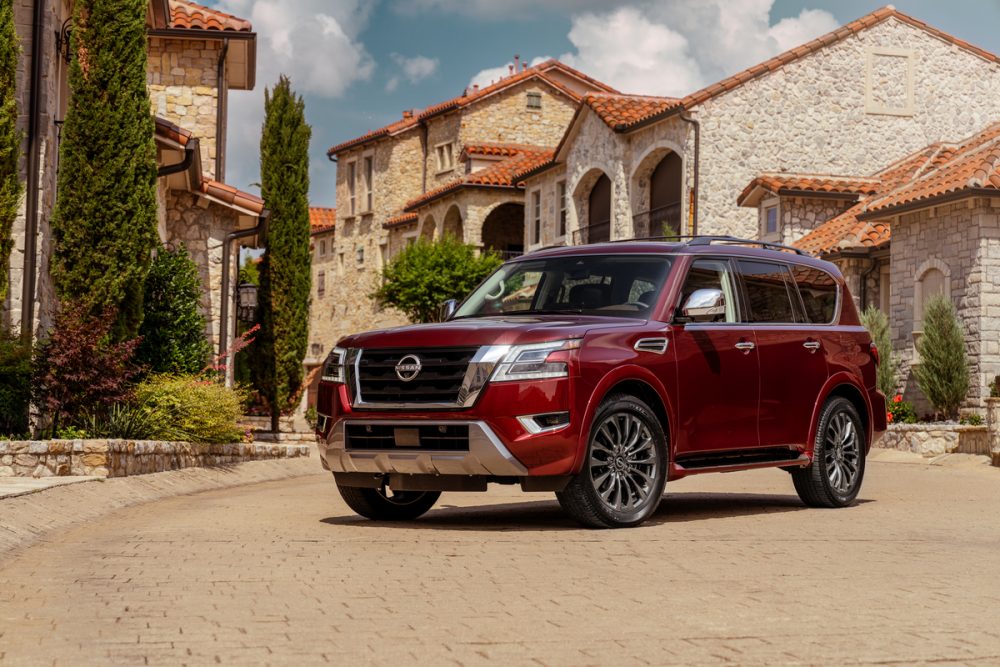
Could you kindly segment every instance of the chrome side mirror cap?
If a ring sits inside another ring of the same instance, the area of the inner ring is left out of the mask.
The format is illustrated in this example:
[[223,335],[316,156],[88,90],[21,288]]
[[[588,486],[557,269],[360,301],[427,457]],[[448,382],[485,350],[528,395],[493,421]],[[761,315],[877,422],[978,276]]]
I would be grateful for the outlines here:
[[455,299],[448,299],[440,304],[439,311],[439,322],[449,321],[456,311],[458,306],[458,301]]
[[705,322],[712,321],[719,316],[724,316],[726,311],[725,296],[722,290],[709,288],[696,290],[688,297],[681,310],[681,317],[693,322]]

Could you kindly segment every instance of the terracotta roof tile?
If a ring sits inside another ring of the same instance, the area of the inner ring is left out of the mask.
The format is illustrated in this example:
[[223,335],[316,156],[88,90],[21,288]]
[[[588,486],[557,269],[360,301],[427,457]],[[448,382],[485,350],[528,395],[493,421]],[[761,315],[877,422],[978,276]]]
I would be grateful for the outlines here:
[[309,207],[310,227],[311,234],[317,234],[333,230],[335,226],[336,218],[336,208],[324,207]]
[[192,132],[177,125],[161,117],[154,116],[155,133],[160,136],[164,137],[177,143],[182,146],[185,146],[193,136]]
[[428,107],[422,111],[413,113],[393,123],[332,147],[327,151],[328,155],[333,155],[376,139],[397,134],[439,114],[462,108],[519,83],[533,78],[540,79],[558,89],[575,100],[580,100],[580,95],[548,75],[555,70],[590,85],[596,90],[616,93],[614,89],[554,59],[532,66],[505,77],[488,86],[464,91],[462,95]]
[[247,32],[252,32],[252,24],[247,20],[186,0],[169,0],[170,14],[170,27],[176,29],[190,29]]
[[881,186],[879,178],[812,174],[766,173],[755,177],[743,190],[737,201],[738,205],[742,206],[745,200],[758,188],[777,194],[810,193],[821,195],[839,195],[859,197],[865,195],[871,195],[879,191]]
[[394,216],[386,220],[382,228],[389,229],[416,222],[418,219],[418,214],[411,212]]
[[676,98],[629,95],[609,93],[590,93],[583,97],[583,103],[588,106],[612,129],[620,132],[672,110],[680,109],[681,105],[680,100]]
[[235,206],[252,212],[259,215],[264,211],[264,203],[261,198],[250,193],[244,192],[224,183],[210,179],[204,178],[200,185],[200,191],[204,194],[219,200],[225,204]]
[[406,203],[404,210],[409,211],[419,208],[449,193],[465,187],[485,187],[514,188],[519,187],[522,175],[553,159],[554,151],[549,148],[519,146],[515,154],[485,168],[461,177],[433,189]]
[[956,144],[934,143],[896,162],[873,175],[882,184],[878,191],[839,215],[825,222],[794,244],[798,247],[816,254],[831,252],[840,249],[879,246],[891,240],[891,226],[884,218],[900,207],[909,207],[947,195],[959,195],[964,191],[995,190],[1000,194],[1000,123],[996,123],[970,138]]

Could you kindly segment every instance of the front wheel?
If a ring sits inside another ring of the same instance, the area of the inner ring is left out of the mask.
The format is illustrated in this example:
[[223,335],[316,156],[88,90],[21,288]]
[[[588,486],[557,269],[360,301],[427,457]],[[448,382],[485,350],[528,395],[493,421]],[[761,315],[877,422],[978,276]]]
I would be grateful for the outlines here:
[[836,396],[824,405],[815,437],[813,457],[810,466],[795,469],[791,471],[795,488],[802,501],[812,507],[838,508],[851,505],[859,493],[864,476],[866,447],[864,428],[857,410],[849,400]]
[[667,444],[663,428],[653,411],[641,400],[626,394],[608,397],[598,410],[594,420],[585,461],[581,470],[557,497],[564,510],[578,521],[590,527],[603,528],[629,527],[639,525],[655,512],[663,494],[667,470]]
[[393,491],[384,484],[379,488],[370,488],[350,487],[338,485],[338,489],[346,504],[359,515],[375,520],[396,521],[413,520],[427,512],[436,502],[440,496],[440,492],[411,491]]

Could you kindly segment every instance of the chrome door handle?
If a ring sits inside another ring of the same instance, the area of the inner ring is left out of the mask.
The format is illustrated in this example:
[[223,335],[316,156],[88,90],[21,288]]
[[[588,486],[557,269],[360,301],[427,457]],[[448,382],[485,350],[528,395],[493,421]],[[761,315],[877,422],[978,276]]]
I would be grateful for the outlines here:
[[821,343],[817,341],[807,341],[803,343],[803,347],[809,350],[814,353],[821,348]]
[[735,348],[744,351],[749,351],[755,349],[755,343],[750,341],[740,341],[735,344]]

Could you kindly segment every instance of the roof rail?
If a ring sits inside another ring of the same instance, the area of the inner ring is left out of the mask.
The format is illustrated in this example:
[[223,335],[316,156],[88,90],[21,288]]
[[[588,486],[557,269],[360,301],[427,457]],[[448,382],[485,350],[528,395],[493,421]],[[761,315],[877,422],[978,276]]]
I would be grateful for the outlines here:
[[786,245],[775,243],[749,239],[743,239],[731,236],[697,236],[686,242],[688,246],[708,246],[714,243],[741,245],[754,245],[769,249],[773,249],[793,252],[802,256],[810,256],[808,253],[801,249]]

